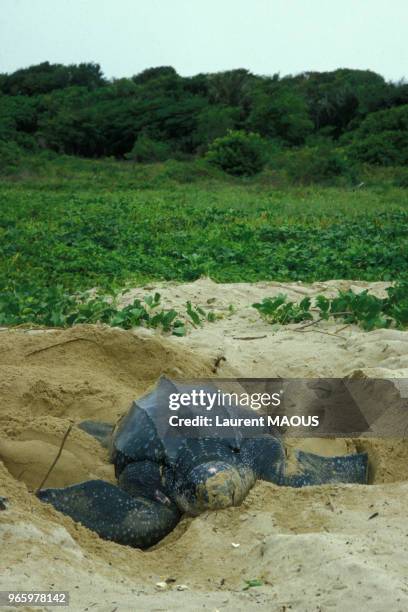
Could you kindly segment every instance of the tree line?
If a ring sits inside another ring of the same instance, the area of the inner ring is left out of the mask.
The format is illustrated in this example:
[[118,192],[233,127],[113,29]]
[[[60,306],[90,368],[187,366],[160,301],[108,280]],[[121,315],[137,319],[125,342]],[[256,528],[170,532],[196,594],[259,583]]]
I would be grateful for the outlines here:
[[368,70],[339,69],[331,72],[306,72],[293,76],[258,76],[244,69],[182,77],[170,66],[150,68],[129,78],[107,80],[98,64],[88,63],[67,66],[46,62],[7,74],[0,74],[0,145],[34,152],[47,148],[58,153],[94,158],[110,156],[145,162],[162,161],[170,158],[183,159],[206,154],[212,143],[232,131],[259,135],[269,146],[283,149],[335,147],[344,149],[354,160],[380,165],[405,165],[408,161],[408,84],[388,82],[380,75]]

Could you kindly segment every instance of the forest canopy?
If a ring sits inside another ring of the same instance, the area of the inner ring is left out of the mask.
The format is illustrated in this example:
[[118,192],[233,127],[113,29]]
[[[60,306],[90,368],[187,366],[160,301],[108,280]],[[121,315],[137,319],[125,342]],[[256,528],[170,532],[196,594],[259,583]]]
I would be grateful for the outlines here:
[[98,64],[88,63],[67,66],[46,62],[7,74],[0,74],[0,152],[5,152],[50,150],[63,154],[94,158],[110,156],[146,162],[206,155],[212,143],[232,132],[257,134],[272,148],[288,149],[307,147],[309,151],[328,144],[341,149],[353,160],[379,165],[402,165],[408,162],[408,84],[388,82],[380,75],[368,70],[339,69],[331,72],[307,72],[294,76],[260,76],[243,69],[185,77],[180,76],[171,66],[149,68],[129,78],[107,80]]

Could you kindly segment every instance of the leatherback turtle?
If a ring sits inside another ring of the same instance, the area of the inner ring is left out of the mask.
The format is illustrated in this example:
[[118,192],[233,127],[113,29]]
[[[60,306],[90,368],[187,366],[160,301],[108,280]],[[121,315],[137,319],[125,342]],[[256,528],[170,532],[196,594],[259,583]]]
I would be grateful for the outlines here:
[[[333,457],[324,457],[299,451],[296,456],[298,467],[294,474],[285,473],[285,451],[280,435],[266,427],[251,428],[250,433],[242,427],[229,427],[221,436],[217,428],[197,427],[193,436],[187,429],[169,427],[169,393],[191,391],[192,387],[180,385],[162,377],[154,390],[133,403],[129,411],[115,426],[87,421],[78,425],[105,445],[110,447],[110,457],[115,467],[117,486],[100,480],[92,480],[59,489],[43,489],[37,494],[42,501],[50,503],[58,510],[97,533],[103,538],[134,547],[146,548],[156,543],[173,529],[183,514],[196,515],[206,510],[212,510],[240,504],[258,478],[280,485],[297,487],[330,483],[367,483],[367,453]],[[234,406],[234,417],[254,417],[252,409]],[[231,415],[231,410],[219,405],[214,407],[220,416]],[[183,410],[183,416],[197,417],[200,412],[189,407]]]

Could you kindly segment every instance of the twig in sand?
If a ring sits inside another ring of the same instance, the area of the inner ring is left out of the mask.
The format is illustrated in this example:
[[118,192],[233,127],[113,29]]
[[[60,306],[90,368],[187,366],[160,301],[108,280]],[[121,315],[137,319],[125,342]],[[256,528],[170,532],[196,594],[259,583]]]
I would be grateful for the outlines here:
[[343,331],[349,327],[350,327],[351,324],[348,324],[342,327],[338,330],[335,333],[337,334],[341,332],[342,331]]
[[61,341],[61,342],[56,343],[28,352],[25,356],[27,357],[52,348],[69,343],[79,341],[81,340],[89,342],[96,343],[95,341],[88,338],[80,337],[76,337],[78,338],[73,338]]
[[301,331],[306,328],[317,324],[323,320],[322,318],[318,318],[311,321],[306,324],[303,325],[296,329],[295,331]]
[[[327,319],[319,318],[317,319],[312,320],[314,321],[310,321],[304,325],[296,329],[296,331],[299,331],[304,329],[310,326],[315,325],[322,321]],[[351,315],[352,313],[348,311],[346,311],[342,312],[330,313],[330,316],[336,317],[337,316]]]
[[291,331],[303,333],[318,333],[334,337],[340,340],[344,340],[344,338],[337,335],[333,333],[322,331],[324,330],[316,330],[318,329],[312,330],[304,330],[303,328],[300,328],[296,329],[292,329],[287,331]]
[[233,337],[234,340],[242,340],[247,341],[261,339],[268,337],[267,336],[266,334],[261,336],[243,337]]
[[36,495],[43,486],[44,485],[55,466],[61,454],[66,441],[73,427],[72,423],[67,429],[64,435],[62,440],[57,454],[54,460],[46,474],[41,483],[35,491]]

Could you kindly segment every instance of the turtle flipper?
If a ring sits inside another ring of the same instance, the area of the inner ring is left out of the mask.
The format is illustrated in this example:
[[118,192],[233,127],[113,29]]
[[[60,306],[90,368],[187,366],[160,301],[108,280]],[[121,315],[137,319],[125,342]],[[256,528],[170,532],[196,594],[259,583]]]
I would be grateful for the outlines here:
[[251,466],[257,478],[280,485],[283,477],[285,461],[285,451],[281,439],[267,434],[246,439],[242,445],[241,454],[244,463]]
[[111,436],[114,428],[111,424],[102,422],[84,421],[80,423],[79,422],[78,427],[84,431],[98,440],[104,448],[109,448],[110,444]]
[[282,476],[279,484],[285,486],[300,487],[324,484],[347,483],[367,484],[368,476],[368,457],[367,453],[359,453],[342,456],[327,457],[305,452],[298,450],[296,456],[299,470],[295,473]]
[[133,497],[126,492],[111,484],[100,480],[93,480],[58,489],[44,489],[39,491],[37,495],[43,501],[51,504],[59,511],[69,516],[95,532],[103,539],[111,540],[117,543],[140,548],[146,548],[155,544],[169,533],[178,523],[180,516],[177,508],[173,505],[168,505],[142,497]]
[[162,473],[159,464],[147,460],[145,461],[140,461],[127,464],[120,474],[118,481],[118,487],[125,491],[133,497],[143,497],[154,501],[158,501],[169,506],[173,505],[176,510],[174,502],[170,499],[171,495],[162,477]]

